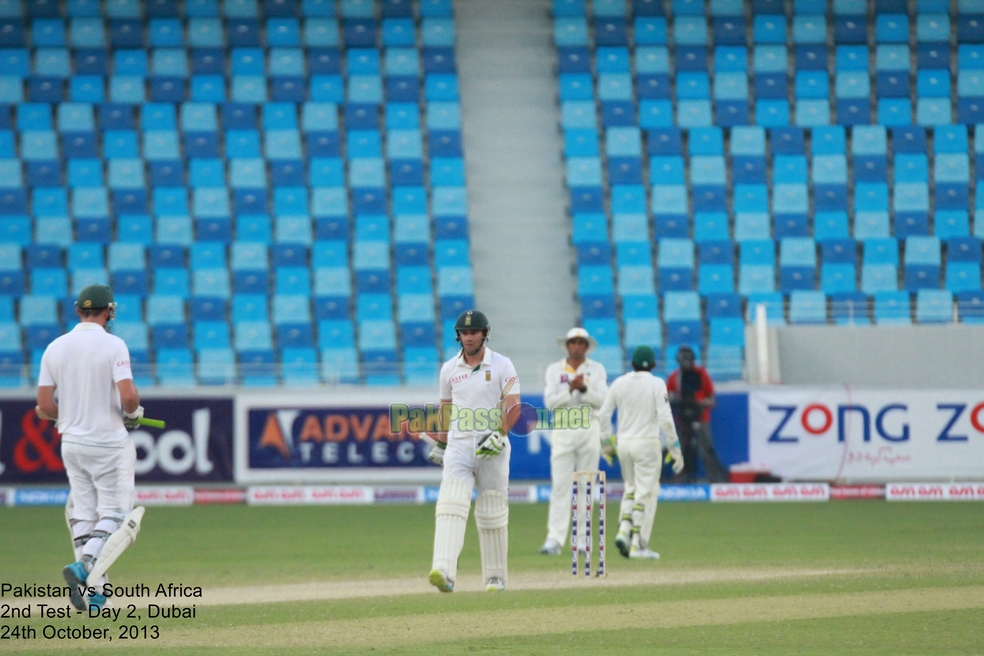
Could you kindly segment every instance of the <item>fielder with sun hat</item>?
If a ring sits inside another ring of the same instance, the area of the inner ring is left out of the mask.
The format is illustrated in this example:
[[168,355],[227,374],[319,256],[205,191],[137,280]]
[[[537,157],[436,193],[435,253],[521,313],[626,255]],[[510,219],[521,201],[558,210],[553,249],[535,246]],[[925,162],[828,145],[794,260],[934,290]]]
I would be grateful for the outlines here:
[[599,412],[599,418],[606,430],[604,434],[609,434],[613,412],[618,409],[617,451],[621,466],[625,489],[621,505],[620,527],[615,542],[621,554],[627,558],[658,559],[660,555],[648,548],[652,523],[646,521],[647,513],[654,516],[659,492],[659,482],[663,463],[660,436],[661,429],[672,459],[675,474],[683,470],[684,462],[671,411],[665,382],[650,373],[655,365],[655,353],[651,347],[643,345],[635,347],[632,356],[633,371],[621,376],[614,381]]
[[539,553],[547,555],[559,555],[566,542],[570,529],[572,497],[570,493],[573,473],[577,471],[592,471],[598,468],[602,444],[597,413],[608,391],[606,370],[602,364],[586,356],[598,345],[585,328],[574,327],[558,340],[559,346],[567,351],[567,357],[551,364],[545,373],[544,406],[555,413],[555,426],[558,422],[557,410],[579,408],[585,405],[590,407],[590,420],[587,426],[555,428],[550,432],[551,495],[548,517],[548,535]]
[[135,482],[135,447],[127,431],[136,428],[144,413],[131,371],[129,350],[122,339],[107,332],[106,325],[115,318],[116,305],[111,289],[104,285],[90,285],[81,290],[75,308],[81,323],[49,344],[42,357],[37,400],[37,414],[43,418],[56,421],[62,444],[62,455],[71,490],[66,514],[73,537],[76,561],[64,568],[63,575],[70,588],[72,604],[81,611],[91,607],[102,608],[107,600],[101,592],[106,562],[97,567],[96,562],[105,551],[107,562],[128,546],[136,534],[143,508],[133,509]]

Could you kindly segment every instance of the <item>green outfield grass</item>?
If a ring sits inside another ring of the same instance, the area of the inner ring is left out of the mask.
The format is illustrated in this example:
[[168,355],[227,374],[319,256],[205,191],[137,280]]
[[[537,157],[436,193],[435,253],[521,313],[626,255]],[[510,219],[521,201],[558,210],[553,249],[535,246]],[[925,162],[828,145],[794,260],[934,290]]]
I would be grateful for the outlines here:
[[[147,647],[160,654],[233,653],[294,654],[317,653],[446,653],[466,651],[507,653],[826,654],[984,654],[984,509],[976,503],[892,503],[859,501],[818,504],[661,504],[652,543],[663,556],[658,562],[627,561],[609,550],[609,581],[571,581],[569,557],[551,558],[536,554],[545,534],[546,505],[512,505],[510,523],[510,574],[515,588],[501,595],[473,592],[408,594],[428,574],[433,533],[433,506],[285,507],[208,506],[148,509],[139,539],[111,571],[115,585],[170,582],[213,589],[262,586],[238,592],[237,602],[261,602],[279,586],[317,583],[355,598],[198,606],[196,619],[159,621],[161,639],[130,642],[0,641],[0,652]],[[0,508],[0,582],[61,584],[60,569],[72,558],[61,508]],[[481,570],[474,524],[470,522],[458,576],[476,578]],[[359,597],[362,588],[392,580],[394,596]],[[76,619],[70,625],[117,628],[123,621]],[[22,623],[39,629],[46,624],[69,625],[35,617]]]

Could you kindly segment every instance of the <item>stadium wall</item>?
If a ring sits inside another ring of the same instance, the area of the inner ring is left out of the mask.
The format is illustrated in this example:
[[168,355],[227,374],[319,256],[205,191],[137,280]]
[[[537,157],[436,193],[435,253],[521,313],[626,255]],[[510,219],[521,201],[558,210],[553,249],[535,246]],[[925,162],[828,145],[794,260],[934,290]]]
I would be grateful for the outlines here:
[[[779,383],[797,385],[826,385],[836,382],[859,387],[883,387],[925,389],[971,388],[984,386],[984,369],[978,365],[984,361],[984,327],[954,323],[943,325],[867,326],[791,326],[768,328],[771,364],[769,380]],[[755,370],[757,359],[754,336],[746,339],[749,346],[748,366]],[[755,380],[756,371],[751,371],[750,379]]]

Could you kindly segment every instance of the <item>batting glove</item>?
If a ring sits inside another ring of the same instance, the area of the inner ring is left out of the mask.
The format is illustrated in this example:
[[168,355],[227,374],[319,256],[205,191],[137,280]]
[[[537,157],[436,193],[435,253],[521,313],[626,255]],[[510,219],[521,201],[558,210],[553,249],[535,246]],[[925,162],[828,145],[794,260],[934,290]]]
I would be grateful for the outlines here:
[[139,427],[139,420],[143,418],[144,414],[144,407],[139,406],[133,413],[124,413],[123,420],[124,426],[129,430],[133,430]]
[[616,443],[617,437],[613,435],[602,440],[601,450],[601,454],[608,466],[613,466],[618,459]]
[[476,452],[477,457],[482,458],[491,458],[501,454],[507,443],[507,437],[497,431],[493,431],[480,440],[477,447]]
[[443,466],[443,461],[446,450],[447,443],[437,442],[431,447],[428,457],[429,461],[439,466]]
[[668,454],[672,461],[672,469],[675,474],[680,474],[684,468],[684,460],[679,441],[676,441],[669,450]]

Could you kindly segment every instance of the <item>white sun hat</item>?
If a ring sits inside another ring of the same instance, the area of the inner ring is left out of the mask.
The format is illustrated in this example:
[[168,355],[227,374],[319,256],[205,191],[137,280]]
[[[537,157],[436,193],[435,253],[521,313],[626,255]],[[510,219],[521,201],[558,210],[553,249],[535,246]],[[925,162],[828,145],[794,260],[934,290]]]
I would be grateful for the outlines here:
[[566,336],[558,338],[558,344],[561,348],[566,350],[566,343],[572,339],[579,338],[585,339],[588,343],[587,353],[589,353],[597,347],[597,341],[592,337],[590,335],[586,329],[580,327],[576,327],[571,329],[567,332]]

